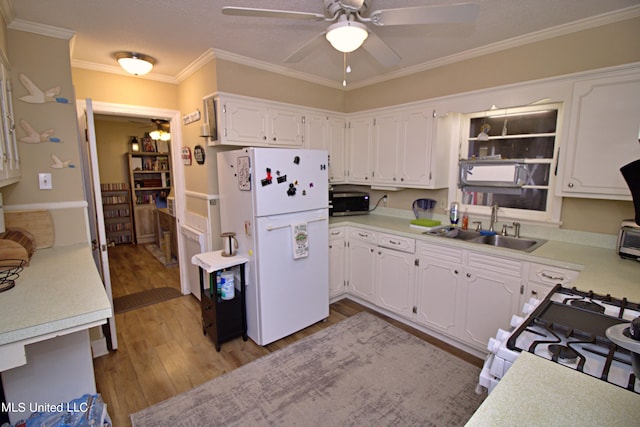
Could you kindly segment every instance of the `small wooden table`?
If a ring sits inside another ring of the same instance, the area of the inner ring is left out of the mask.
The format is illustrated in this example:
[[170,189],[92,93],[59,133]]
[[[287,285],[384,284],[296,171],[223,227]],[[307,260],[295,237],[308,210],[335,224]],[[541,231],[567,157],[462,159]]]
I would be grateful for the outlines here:
[[[215,345],[216,351],[220,351],[222,342],[241,336],[245,342],[247,338],[246,308],[245,303],[245,265],[249,260],[241,256],[223,257],[221,250],[193,255],[191,263],[199,267],[199,274],[201,297],[202,323],[203,334],[208,334]],[[223,299],[218,295],[216,277],[218,272],[229,270],[239,273],[240,283],[239,290],[236,286],[234,298],[227,300]],[[204,278],[205,272],[209,274],[208,285]]]

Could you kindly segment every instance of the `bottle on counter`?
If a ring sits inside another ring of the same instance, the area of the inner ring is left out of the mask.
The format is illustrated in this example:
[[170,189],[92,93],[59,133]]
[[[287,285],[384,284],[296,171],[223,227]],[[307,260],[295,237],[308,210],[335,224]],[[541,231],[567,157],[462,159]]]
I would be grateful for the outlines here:
[[449,210],[450,220],[451,224],[454,225],[458,223],[459,219],[459,206],[457,202],[452,202],[450,206],[450,212]]
[[463,230],[467,230],[468,228],[469,219],[468,214],[466,208],[462,217],[462,223],[461,227]]

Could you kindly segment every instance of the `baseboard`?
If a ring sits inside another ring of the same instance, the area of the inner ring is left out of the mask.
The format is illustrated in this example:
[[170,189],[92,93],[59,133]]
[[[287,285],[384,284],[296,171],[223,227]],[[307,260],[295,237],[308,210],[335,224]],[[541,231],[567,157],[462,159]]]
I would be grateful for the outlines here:
[[95,358],[106,355],[110,352],[109,351],[107,345],[106,337],[101,337],[101,338],[91,341],[91,346],[93,358]]

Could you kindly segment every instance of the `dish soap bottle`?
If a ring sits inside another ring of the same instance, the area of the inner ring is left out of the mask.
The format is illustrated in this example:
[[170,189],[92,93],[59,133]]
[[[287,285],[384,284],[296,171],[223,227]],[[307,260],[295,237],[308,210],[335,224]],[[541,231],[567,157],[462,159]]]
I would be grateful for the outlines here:
[[462,217],[462,228],[463,230],[467,230],[468,228],[469,219],[466,208]]

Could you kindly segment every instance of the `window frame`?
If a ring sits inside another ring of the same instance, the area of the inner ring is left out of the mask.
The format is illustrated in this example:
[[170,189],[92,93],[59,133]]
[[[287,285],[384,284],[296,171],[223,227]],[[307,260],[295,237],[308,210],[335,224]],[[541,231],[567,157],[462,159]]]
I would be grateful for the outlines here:
[[[548,159],[537,159],[533,158],[525,159],[525,163],[533,164],[538,163],[549,164],[550,172],[547,188],[546,210],[540,211],[504,207],[500,206],[499,213],[499,218],[518,221],[560,224],[562,197],[556,195],[555,188],[558,178],[558,160],[562,137],[563,121],[563,103],[553,103],[501,109],[493,109],[486,111],[462,114],[461,118],[457,160],[455,161],[456,177],[454,191],[450,191],[449,195],[450,201],[458,201],[461,213],[466,211],[470,216],[490,216],[491,206],[463,204],[462,200],[463,192],[459,185],[459,160],[466,160],[469,149],[469,142],[476,139],[469,136],[471,125],[471,120],[484,117],[497,117],[502,116],[507,117],[517,115],[530,114],[541,111],[553,109],[557,110],[555,133],[535,134],[537,133],[523,134],[525,137],[546,136],[554,135],[553,157]],[[490,136],[489,139],[499,139],[503,136]],[[541,186],[523,186],[527,188],[538,188]],[[514,138],[514,135],[506,135],[510,138]]]

